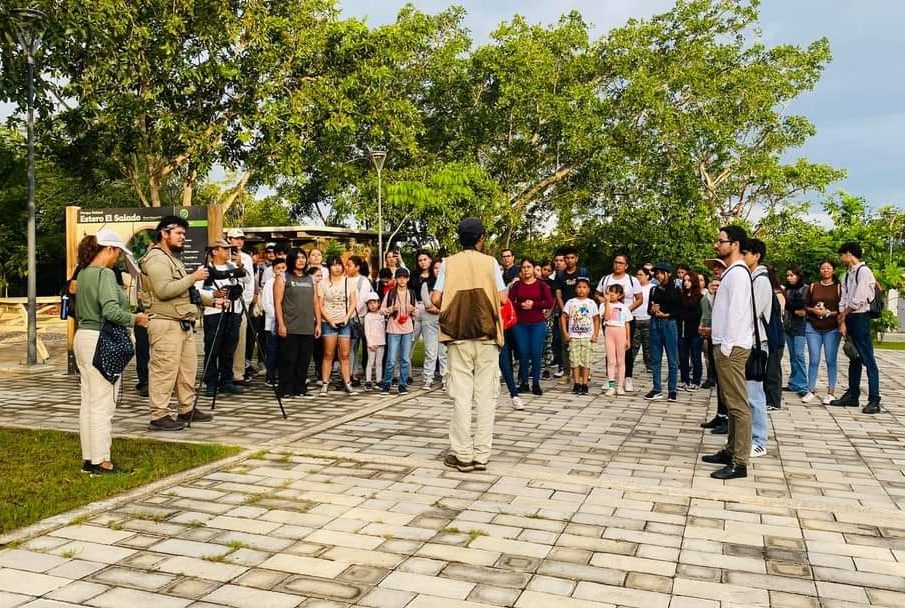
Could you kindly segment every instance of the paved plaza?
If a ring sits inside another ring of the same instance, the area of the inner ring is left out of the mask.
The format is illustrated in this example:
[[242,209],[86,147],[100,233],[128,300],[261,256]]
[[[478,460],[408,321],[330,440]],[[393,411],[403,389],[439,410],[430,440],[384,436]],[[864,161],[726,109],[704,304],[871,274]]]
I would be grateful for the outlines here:
[[[249,448],[241,457],[52,520],[0,552],[0,608],[134,608],[334,608],[355,606],[381,608],[588,608],[597,607],[672,608],[905,606],[905,362],[905,353],[879,350],[884,410],[877,416],[790,399],[783,410],[771,413],[768,454],[751,462],[748,479],[722,482],[708,476],[717,467],[701,463],[698,456],[718,450],[723,439],[698,428],[715,407],[712,392],[680,393],[679,403],[643,401],[650,380],[639,379],[635,396],[613,400],[598,395],[576,397],[551,380],[543,397],[529,397],[525,411],[512,410],[506,397],[499,401],[493,458],[486,472],[462,473],[443,467],[451,402],[440,390],[387,398],[371,394],[286,402],[289,419],[283,420],[271,393],[260,384],[244,395],[218,401],[215,422],[172,434],[147,432],[147,408],[128,382],[114,423],[114,434],[173,440],[229,443]],[[77,430],[78,386],[72,377],[43,376],[0,379],[0,425]]]

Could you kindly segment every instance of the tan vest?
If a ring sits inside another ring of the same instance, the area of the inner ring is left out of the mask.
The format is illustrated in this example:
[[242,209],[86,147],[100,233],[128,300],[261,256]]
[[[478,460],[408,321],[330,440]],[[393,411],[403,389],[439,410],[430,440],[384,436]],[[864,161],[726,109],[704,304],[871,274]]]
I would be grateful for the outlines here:
[[495,258],[473,250],[465,250],[447,258],[444,262],[445,279],[439,316],[440,332],[440,341],[445,343],[460,340],[485,339],[495,341],[499,346],[503,345],[503,329],[500,314],[501,303],[496,278],[499,271]]

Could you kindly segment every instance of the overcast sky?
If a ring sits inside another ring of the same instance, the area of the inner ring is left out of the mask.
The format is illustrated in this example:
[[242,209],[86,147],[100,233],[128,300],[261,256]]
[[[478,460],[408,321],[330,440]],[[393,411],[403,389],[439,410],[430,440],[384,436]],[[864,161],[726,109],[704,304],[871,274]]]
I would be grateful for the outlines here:
[[[816,124],[817,135],[791,157],[804,156],[813,161],[823,162],[848,170],[848,178],[830,188],[841,188],[865,198],[874,206],[890,203],[905,205],[905,193],[901,179],[905,172],[905,38],[905,2],[896,0],[762,0],[760,21],[767,44],[789,43],[805,45],[823,36],[830,40],[833,58],[814,91],[803,95],[789,110],[807,116]],[[667,0],[460,0],[451,3],[439,0],[419,0],[413,3],[424,12],[436,12],[452,4],[462,5],[467,11],[466,23],[475,41],[484,42],[498,23],[517,13],[536,23],[553,24],[561,14],[576,8],[594,28],[594,34],[601,35],[632,17],[645,17],[668,10],[672,2]],[[393,21],[404,0],[339,0],[347,15],[363,17],[372,25]]]

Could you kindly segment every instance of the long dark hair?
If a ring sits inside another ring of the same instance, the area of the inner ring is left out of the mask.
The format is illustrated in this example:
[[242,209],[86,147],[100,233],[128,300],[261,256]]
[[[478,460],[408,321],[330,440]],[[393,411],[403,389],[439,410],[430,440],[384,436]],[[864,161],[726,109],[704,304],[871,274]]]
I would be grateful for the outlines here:
[[798,266],[794,265],[787,268],[787,273],[790,272],[797,277],[797,284],[793,285],[789,284],[787,279],[785,285],[787,289],[801,289],[804,285],[804,278],[801,270]]
[[98,244],[95,235],[86,235],[80,242],[78,246],[77,260],[78,266],[84,268],[90,265],[99,252],[103,250],[106,247]]
[[[703,294],[700,285],[700,279],[698,274],[692,270],[688,270],[683,280],[681,293],[684,304],[693,306],[699,304],[703,298]],[[692,283],[690,288],[685,288],[685,280],[689,280]]]
[[[295,274],[297,260],[299,256],[303,256],[307,264],[308,257],[304,250],[297,248],[293,248],[286,257],[287,272]],[[303,267],[302,272],[302,277],[305,273]]]

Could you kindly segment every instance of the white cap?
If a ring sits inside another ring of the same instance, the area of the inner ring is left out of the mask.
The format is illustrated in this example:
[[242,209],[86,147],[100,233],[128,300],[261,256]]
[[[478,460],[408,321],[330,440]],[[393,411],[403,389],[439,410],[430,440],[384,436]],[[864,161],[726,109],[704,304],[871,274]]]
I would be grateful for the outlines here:
[[240,228],[231,228],[227,233],[227,238],[244,238],[246,233]]
[[132,252],[126,247],[120,235],[108,229],[100,229],[95,236],[98,245],[115,247],[123,251],[126,255],[131,256]]
[[375,301],[380,301],[380,298],[376,292],[372,291],[368,295],[366,299],[366,302]]

